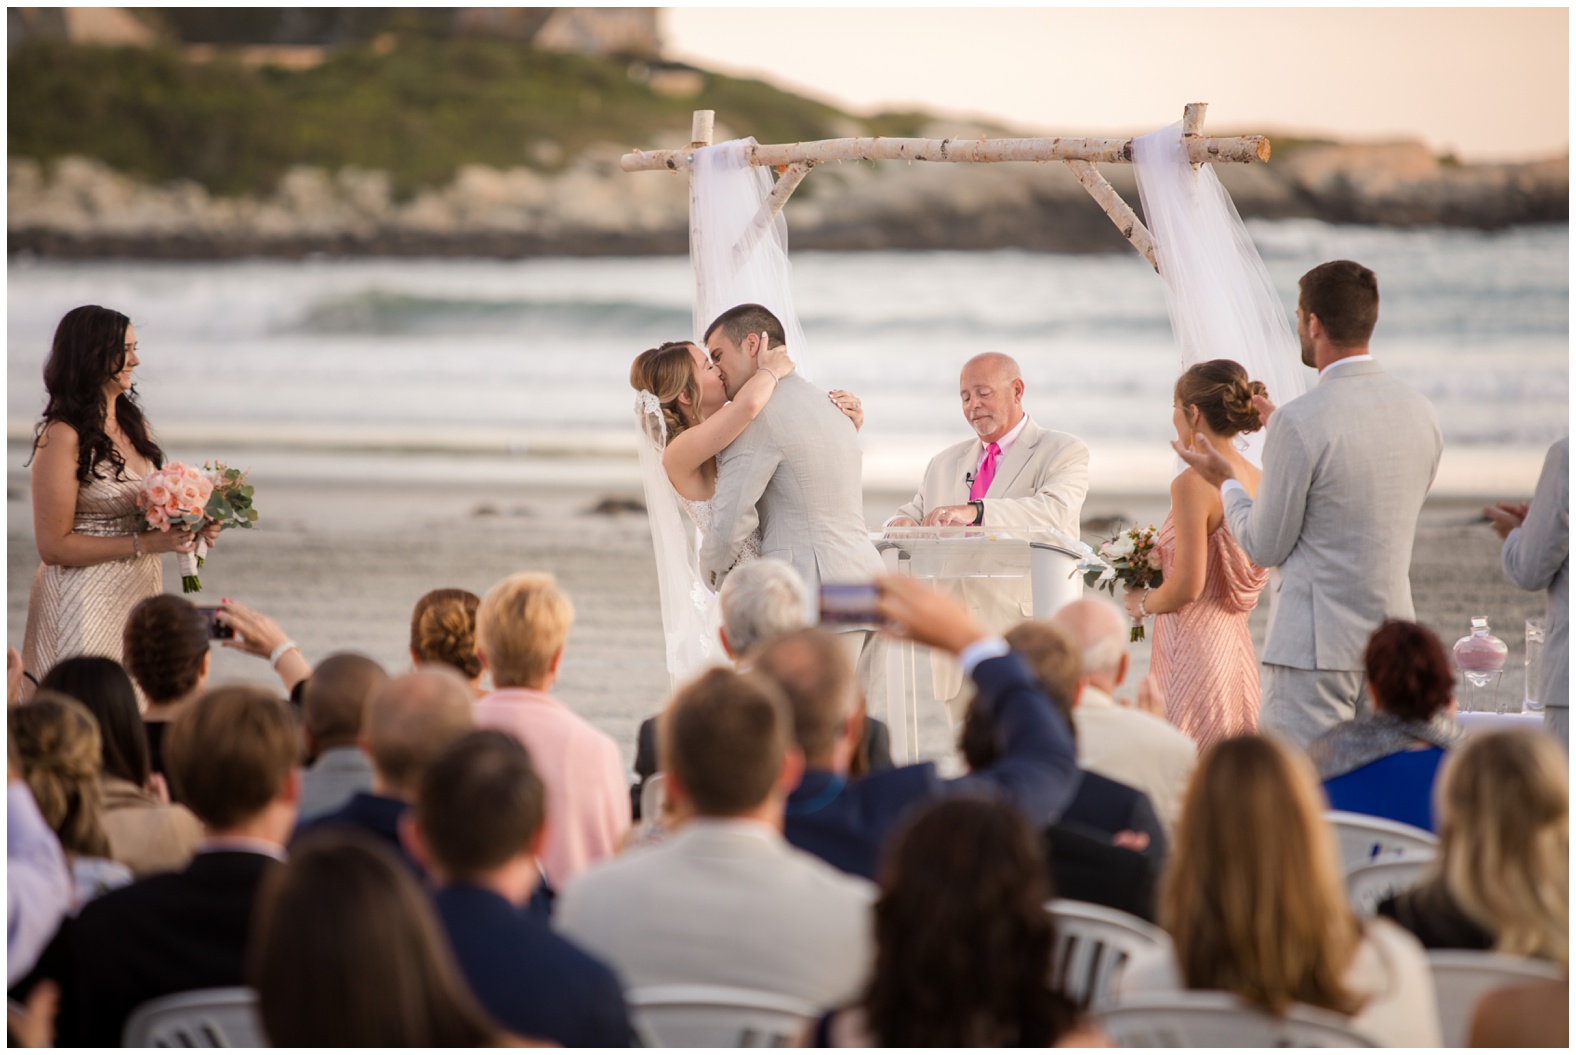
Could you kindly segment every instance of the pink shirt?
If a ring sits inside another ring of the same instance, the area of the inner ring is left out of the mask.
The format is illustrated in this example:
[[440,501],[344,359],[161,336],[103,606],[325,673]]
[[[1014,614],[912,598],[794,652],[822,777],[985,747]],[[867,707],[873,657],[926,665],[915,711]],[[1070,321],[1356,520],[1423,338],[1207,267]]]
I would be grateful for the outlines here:
[[524,744],[547,792],[546,837],[540,861],[552,886],[561,892],[568,881],[597,861],[611,856],[631,825],[630,795],[621,753],[616,742],[547,694],[518,687],[493,691],[475,704],[477,725],[509,732]]

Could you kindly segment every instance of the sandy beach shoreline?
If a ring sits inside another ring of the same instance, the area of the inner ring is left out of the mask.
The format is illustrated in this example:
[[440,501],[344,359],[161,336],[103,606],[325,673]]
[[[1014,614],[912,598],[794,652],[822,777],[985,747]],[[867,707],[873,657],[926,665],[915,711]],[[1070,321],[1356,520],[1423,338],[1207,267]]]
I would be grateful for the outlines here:
[[[419,473],[417,482],[388,475],[289,472],[282,457],[252,468],[262,522],[256,532],[227,534],[205,569],[199,604],[230,596],[275,617],[314,662],[337,650],[363,651],[394,671],[408,668],[408,623],[412,604],[427,589],[453,585],[481,593],[507,574],[526,569],[553,571],[573,600],[577,614],[556,694],[618,741],[631,761],[638,722],[659,707],[668,693],[654,568],[645,514],[638,511],[597,512],[641,497],[639,488],[593,472],[531,481],[484,482],[467,471],[444,483]],[[1470,616],[1484,614],[1512,650],[1501,691],[1520,699],[1523,620],[1544,613],[1544,597],[1515,589],[1499,575],[1499,540],[1476,517],[1484,499],[1518,497],[1511,490],[1503,494],[1431,497],[1420,520],[1411,573],[1418,616],[1449,644],[1466,631]],[[33,539],[25,452],[11,445],[7,483],[7,643],[21,648],[29,589],[38,561]],[[1086,541],[1099,541],[1087,528],[1104,522],[1159,523],[1168,505],[1164,493],[1125,494],[1095,490],[1085,504]],[[273,683],[265,661],[217,647],[213,658],[213,678]],[[865,521],[876,526],[912,492],[866,488]],[[948,747],[938,707],[921,717],[921,752],[934,757]],[[165,589],[180,590],[174,560],[165,561]],[[1251,617],[1256,641],[1263,642],[1264,605]],[[1147,669],[1148,652],[1135,647],[1135,676]]]

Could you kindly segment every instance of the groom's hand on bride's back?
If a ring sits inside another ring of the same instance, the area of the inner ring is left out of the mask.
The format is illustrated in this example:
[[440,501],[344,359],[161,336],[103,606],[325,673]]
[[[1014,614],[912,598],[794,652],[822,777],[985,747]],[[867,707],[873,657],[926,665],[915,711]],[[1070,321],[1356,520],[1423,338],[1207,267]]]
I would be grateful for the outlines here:
[[907,575],[882,575],[875,579],[879,594],[876,607],[886,623],[889,632],[927,646],[956,654],[973,643],[989,635],[958,601],[925,585]]

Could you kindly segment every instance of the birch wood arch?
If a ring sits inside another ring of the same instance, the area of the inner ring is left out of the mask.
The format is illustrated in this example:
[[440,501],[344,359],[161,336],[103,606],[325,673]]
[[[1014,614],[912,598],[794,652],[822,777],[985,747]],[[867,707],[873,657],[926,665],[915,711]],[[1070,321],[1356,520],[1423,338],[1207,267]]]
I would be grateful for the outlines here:
[[[748,163],[771,168],[779,174],[772,191],[734,251],[745,257],[814,166],[830,161],[889,160],[964,163],[991,163],[1021,161],[1063,161],[1121,233],[1152,266],[1157,268],[1153,238],[1138,216],[1095,167],[1104,163],[1131,163],[1133,139],[1052,137],[987,139],[935,139],[872,137],[837,139],[747,147]],[[1271,142],[1264,136],[1206,137],[1201,133],[1207,103],[1191,103],[1184,107],[1183,125],[1184,143],[1194,167],[1206,162],[1252,163],[1270,160]],[[712,145],[715,111],[701,110],[693,113],[692,143],[680,149],[629,152],[620,158],[624,172],[663,170],[689,172],[696,148]]]

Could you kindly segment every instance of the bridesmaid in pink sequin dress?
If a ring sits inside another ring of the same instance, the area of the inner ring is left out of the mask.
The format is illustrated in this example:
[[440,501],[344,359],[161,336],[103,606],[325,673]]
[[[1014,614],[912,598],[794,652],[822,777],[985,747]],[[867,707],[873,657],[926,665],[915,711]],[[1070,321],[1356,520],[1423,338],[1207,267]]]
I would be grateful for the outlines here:
[[[1155,615],[1151,667],[1163,693],[1167,719],[1195,739],[1201,751],[1216,741],[1257,730],[1259,702],[1258,664],[1247,622],[1268,574],[1251,561],[1237,543],[1225,521],[1220,493],[1189,468],[1176,477],[1171,487],[1172,505],[1156,541],[1164,575],[1162,585],[1150,591],[1129,591],[1125,600],[1132,616]],[[1252,397],[1266,394],[1263,384],[1248,379],[1242,367],[1232,360],[1214,360],[1194,365],[1177,380],[1173,416],[1180,442],[1195,447],[1200,436],[1231,462],[1239,480],[1252,496],[1261,474],[1234,446],[1236,436],[1262,427]]]

